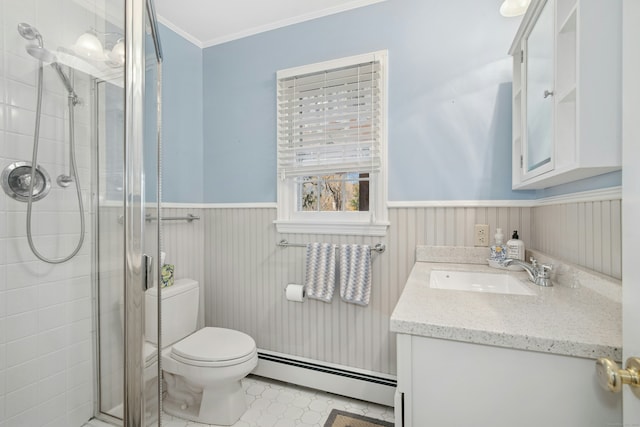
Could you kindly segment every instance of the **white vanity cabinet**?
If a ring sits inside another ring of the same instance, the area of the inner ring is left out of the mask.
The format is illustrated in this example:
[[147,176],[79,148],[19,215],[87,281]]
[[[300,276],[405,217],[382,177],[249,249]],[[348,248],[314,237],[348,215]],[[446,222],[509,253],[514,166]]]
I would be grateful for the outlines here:
[[532,0],[509,52],[513,57],[513,121],[512,126],[513,162],[512,189],[540,189],[620,169],[621,165],[621,29],[622,8],[621,0]]
[[396,427],[446,426],[451,427],[483,426],[500,427],[596,427],[622,425],[621,397],[605,391],[595,383],[595,360],[438,339],[406,334],[397,334],[398,366],[398,386],[396,400]]
[[[530,254],[567,272],[565,277],[578,277],[571,285],[557,281],[553,287],[541,287],[528,282],[524,272],[501,272],[512,276],[532,293],[527,294],[448,289],[430,286],[432,271],[487,273],[494,274],[499,270],[476,263],[457,264],[444,262],[445,258],[460,260],[474,248],[447,249],[433,256],[437,249],[417,250],[415,263],[391,317],[390,329],[397,334],[397,386],[395,400],[396,427],[463,427],[476,426],[507,427],[598,427],[622,425],[622,396],[604,390],[597,382],[595,359],[606,356],[619,361],[622,357],[622,291],[620,281],[567,265],[534,252]],[[447,274],[454,280],[457,275]]]

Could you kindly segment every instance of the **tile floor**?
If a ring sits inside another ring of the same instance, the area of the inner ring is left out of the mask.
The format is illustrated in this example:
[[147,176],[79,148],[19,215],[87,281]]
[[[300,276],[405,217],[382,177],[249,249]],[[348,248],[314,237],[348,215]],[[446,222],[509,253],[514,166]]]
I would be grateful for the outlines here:
[[[251,376],[244,379],[242,383],[245,390],[249,409],[233,427],[322,427],[332,409],[337,409],[391,422],[395,421],[393,408],[349,398],[260,377]],[[186,421],[164,414],[163,421],[163,427],[215,427],[215,426]]]
[[[336,395],[316,390],[255,376],[250,376],[241,381],[247,397],[248,410],[233,427],[322,427],[332,409],[338,409],[394,423],[394,413],[393,408]],[[174,417],[168,414],[163,414],[163,427],[216,427],[218,426],[192,422]],[[87,425],[92,426],[109,426],[105,424],[93,424],[98,420],[93,420]]]

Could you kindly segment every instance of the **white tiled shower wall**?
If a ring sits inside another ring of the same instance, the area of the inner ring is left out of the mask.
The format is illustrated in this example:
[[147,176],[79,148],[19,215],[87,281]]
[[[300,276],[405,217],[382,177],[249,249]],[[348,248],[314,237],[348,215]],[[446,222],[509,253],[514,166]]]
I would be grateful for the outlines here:
[[[81,425],[93,414],[93,385],[91,264],[90,153],[89,106],[87,102],[76,109],[76,152],[86,211],[87,230],[83,247],[75,258],[63,264],[51,265],[38,261],[28,248],[26,236],[26,204],[15,201],[1,192],[0,197],[0,426],[57,426],[72,427]],[[70,46],[80,34],[96,24],[92,13],[71,0],[0,0],[0,169],[15,161],[31,161],[36,102],[37,61],[25,52],[27,41],[20,37],[16,29],[18,23],[25,22],[35,26],[43,35],[45,45],[55,50],[58,46]],[[50,258],[70,253],[79,238],[79,218],[74,186],[63,190],[54,183],[60,173],[68,173],[68,142],[67,99],[63,87],[52,69],[47,66],[45,70],[39,163],[45,167],[54,182],[50,194],[44,199],[34,204],[33,226],[35,243],[41,252]],[[75,91],[86,101],[89,97],[88,80],[76,74]]]

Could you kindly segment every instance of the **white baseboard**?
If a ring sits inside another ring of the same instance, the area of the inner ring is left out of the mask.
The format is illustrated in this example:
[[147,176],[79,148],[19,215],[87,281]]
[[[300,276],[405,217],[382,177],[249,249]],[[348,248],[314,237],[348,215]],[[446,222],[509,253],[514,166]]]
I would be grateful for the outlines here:
[[394,376],[308,359],[259,349],[259,358],[258,365],[251,374],[273,379],[349,397],[388,406],[393,406],[396,387],[396,380]]

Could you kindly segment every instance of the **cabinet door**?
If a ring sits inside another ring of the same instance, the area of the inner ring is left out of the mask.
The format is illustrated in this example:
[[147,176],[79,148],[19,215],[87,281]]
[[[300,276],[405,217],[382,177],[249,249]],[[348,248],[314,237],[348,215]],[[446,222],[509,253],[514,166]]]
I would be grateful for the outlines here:
[[554,103],[553,99],[554,85],[554,0],[547,0],[544,5],[525,43],[525,49],[526,91],[525,95],[526,109],[525,123],[526,129],[523,148],[523,180],[536,176],[553,169],[553,156],[554,140],[553,136],[554,118]]

